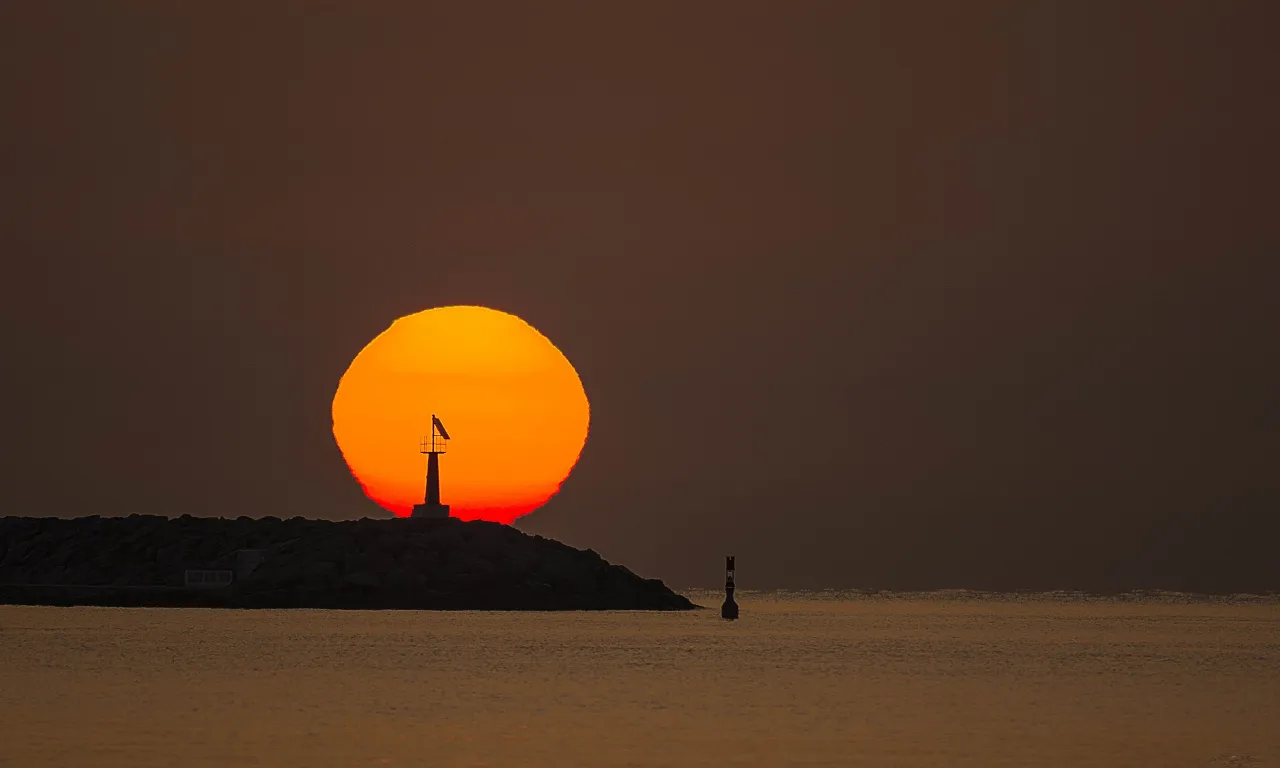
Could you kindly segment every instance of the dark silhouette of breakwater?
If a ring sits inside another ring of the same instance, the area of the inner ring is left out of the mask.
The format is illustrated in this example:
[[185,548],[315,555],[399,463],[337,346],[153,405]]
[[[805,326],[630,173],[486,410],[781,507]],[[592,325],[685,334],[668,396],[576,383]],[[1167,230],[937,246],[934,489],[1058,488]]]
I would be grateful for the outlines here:
[[[292,518],[172,518],[134,515],[127,517],[40,518],[0,516],[0,603],[59,605],[182,606],[273,608],[567,610],[677,610],[697,607],[655,579],[645,579],[595,554],[495,523],[426,519],[362,520],[338,522]],[[191,571],[236,571],[245,551],[259,553],[260,564],[226,584],[191,586]]]

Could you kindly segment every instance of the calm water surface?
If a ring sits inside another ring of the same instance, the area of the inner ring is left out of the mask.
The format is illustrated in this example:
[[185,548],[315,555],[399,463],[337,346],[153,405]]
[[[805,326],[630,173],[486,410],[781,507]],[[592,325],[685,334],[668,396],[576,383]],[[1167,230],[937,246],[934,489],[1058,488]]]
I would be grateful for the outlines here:
[[[742,593],[743,619],[727,624],[712,610],[684,613],[456,613],[33,608],[0,606],[0,766],[218,766],[1004,766],[1280,766],[1280,599],[1190,600],[1175,596],[1101,601],[1064,595],[1017,598],[964,593],[899,596]],[[718,606],[719,595],[699,592],[697,602]]]

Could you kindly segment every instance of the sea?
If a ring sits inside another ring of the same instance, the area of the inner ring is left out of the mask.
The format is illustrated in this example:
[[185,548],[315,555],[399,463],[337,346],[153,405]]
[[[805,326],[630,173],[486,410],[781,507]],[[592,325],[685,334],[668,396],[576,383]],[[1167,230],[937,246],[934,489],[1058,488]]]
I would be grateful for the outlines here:
[[1167,593],[1096,597],[1067,593],[1018,595],[965,592],[901,593],[739,591],[740,620],[719,619],[720,592],[687,590],[706,610],[686,612],[459,612],[64,608],[0,606],[0,766],[19,768],[290,767],[837,766],[1192,766],[1200,768],[1280,766],[1280,597],[1201,597]]

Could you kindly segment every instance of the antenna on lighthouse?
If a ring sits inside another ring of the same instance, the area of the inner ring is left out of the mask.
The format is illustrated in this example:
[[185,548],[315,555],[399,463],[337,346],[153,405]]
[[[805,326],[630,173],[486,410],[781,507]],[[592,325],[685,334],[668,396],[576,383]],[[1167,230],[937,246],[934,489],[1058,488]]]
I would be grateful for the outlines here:
[[442,422],[436,415],[432,413],[430,437],[424,437],[420,446],[420,453],[428,457],[424,503],[414,506],[411,517],[418,518],[449,518],[449,506],[440,503],[440,476],[439,457],[447,451],[447,445],[450,437]]

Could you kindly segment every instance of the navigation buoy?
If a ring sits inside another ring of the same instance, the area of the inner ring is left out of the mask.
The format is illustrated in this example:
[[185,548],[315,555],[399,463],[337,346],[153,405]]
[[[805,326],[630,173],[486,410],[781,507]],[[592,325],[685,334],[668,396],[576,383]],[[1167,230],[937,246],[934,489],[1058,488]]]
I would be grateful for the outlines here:
[[735,583],[735,560],[734,556],[726,556],[726,599],[722,606],[721,614],[723,619],[734,620],[738,618],[739,612],[739,608],[734,599]]

